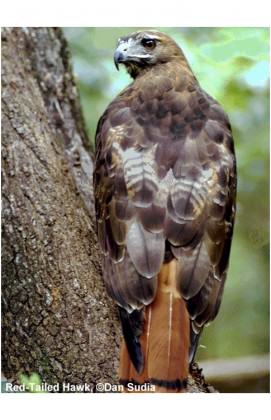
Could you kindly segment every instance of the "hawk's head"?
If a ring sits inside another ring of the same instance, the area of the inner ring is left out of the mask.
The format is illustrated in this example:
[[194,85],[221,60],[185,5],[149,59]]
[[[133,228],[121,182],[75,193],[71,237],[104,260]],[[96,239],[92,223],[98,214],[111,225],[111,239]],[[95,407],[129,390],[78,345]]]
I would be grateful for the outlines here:
[[185,59],[182,51],[179,47],[170,37],[163,33],[152,30],[144,31],[135,32],[127,36],[119,38],[116,50],[114,56],[114,61],[118,70],[119,68],[118,64],[124,64],[131,76],[135,78],[142,70],[159,63],[166,63],[175,59],[180,58]]

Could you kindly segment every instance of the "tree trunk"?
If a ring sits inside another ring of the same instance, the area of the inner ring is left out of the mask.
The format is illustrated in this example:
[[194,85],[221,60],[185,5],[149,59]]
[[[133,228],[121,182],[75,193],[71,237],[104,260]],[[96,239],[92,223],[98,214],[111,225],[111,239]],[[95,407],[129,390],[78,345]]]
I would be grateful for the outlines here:
[[[2,239],[2,367],[4,375],[10,380],[17,381],[20,373],[38,372],[43,382],[51,384],[67,382],[74,384],[87,383],[94,387],[99,382],[118,383],[117,373],[120,336],[120,328],[114,303],[107,297],[101,275],[100,256],[95,234],[92,181],[92,159],[82,117],[77,90],[73,79],[66,42],[60,29],[46,28],[5,28],[2,33]],[[195,366],[195,376],[202,385],[198,386],[191,380],[191,392],[210,392]]]

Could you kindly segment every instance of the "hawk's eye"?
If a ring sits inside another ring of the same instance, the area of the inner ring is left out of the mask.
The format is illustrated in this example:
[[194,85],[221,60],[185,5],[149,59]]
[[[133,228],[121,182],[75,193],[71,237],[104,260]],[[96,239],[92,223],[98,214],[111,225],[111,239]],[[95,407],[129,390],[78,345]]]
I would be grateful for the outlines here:
[[153,39],[147,38],[143,38],[141,42],[141,43],[143,46],[144,47],[151,49],[155,48],[156,44],[156,41]]

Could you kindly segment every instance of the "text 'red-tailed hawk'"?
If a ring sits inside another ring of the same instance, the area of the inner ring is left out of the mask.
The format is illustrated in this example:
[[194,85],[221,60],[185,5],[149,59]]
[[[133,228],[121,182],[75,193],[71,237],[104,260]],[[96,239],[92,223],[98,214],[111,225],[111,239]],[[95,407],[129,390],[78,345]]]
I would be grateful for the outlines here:
[[189,365],[193,361],[200,334],[205,324],[214,319],[219,309],[227,272],[235,214],[236,168],[233,142],[230,124],[227,116],[219,104],[201,88],[179,46],[167,35],[154,31],[140,31],[119,39],[114,58],[116,66],[123,63],[134,81],[118,95],[108,107],[100,119],[96,135],[96,156],[94,180],[98,236],[103,255],[103,273],[108,293],[118,303],[124,338],[120,359],[120,378],[122,382],[152,383],[158,392],[180,392],[186,388]]

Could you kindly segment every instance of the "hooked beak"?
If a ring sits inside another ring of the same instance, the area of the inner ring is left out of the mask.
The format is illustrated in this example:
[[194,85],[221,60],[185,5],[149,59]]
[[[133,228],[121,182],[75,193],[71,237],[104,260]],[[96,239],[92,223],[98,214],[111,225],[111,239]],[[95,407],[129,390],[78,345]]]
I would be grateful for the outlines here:
[[114,63],[117,70],[119,71],[119,62],[121,61],[119,61],[121,58],[121,53],[116,50],[114,54]]
[[127,48],[125,48],[121,45],[119,46],[118,46],[114,54],[114,62],[117,69],[118,71],[119,69],[119,65],[120,63],[124,63],[127,59]]
[[119,65],[120,63],[124,63],[125,61],[125,56],[121,50],[120,52],[117,48],[114,55],[114,62],[117,70],[119,70]]

